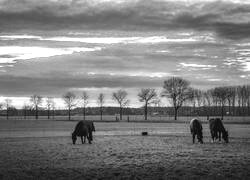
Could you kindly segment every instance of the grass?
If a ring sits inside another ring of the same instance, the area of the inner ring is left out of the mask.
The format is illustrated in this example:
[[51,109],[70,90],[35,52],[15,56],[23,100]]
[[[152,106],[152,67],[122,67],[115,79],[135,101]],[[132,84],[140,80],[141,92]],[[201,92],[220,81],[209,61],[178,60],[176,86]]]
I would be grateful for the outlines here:
[[[94,141],[92,145],[86,144],[82,145],[78,139],[77,145],[72,145],[70,134],[74,127],[76,122],[58,121],[0,121],[0,179],[247,179],[250,175],[250,125],[246,124],[225,124],[230,133],[230,144],[220,143],[222,142],[211,143],[207,124],[203,124],[204,132],[204,138],[205,144],[192,144],[188,124],[182,123],[95,123],[96,129],[94,136]],[[138,135],[143,131],[148,131],[150,136],[142,136]]]
[[[146,121],[144,120],[144,116],[142,115],[123,115],[123,122],[127,122],[129,117],[129,122],[176,122],[180,123],[187,122],[194,118],[197,118],[204,122],[207,122],[207,117],[205,116],[179,116],[177,120],[178,121],[175,121],[173,116],[148,116],[148,120]],[[227,123],[242,123],[249,124],[250,122],[250,116],[225,116],[224,118],[224,122]],[[116,116],[114,115],[104,115],[102,120],[100,120],[100,115],[93,115],[89,116],[86,116],[86,120],[90,120],[98,122],[116,122]],[[8,118],[10,119],[8,120],[36,120],[34,116],[29,116],[24,119],[24,117],[20,116],[12,116]],[[50,117],[50,120],[64,121],[68,121],[68,116],[55,116],[53,120],[53,117]],[[72,116],[71,119],[72,121],[79,120],[83,120],[83,116]],[[39,120],[48,120],[47,116],[39,116]],[[2,116],[1,115],[0,120],[6,120],[6,117]],[[212,117],[213,116],[209,117],[212,118]]]

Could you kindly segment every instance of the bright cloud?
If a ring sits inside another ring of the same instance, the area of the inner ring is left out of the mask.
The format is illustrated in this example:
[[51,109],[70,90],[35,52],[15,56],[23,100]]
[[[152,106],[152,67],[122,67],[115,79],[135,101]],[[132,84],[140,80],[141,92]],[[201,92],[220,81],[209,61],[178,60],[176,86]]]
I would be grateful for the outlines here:
[[0,46],[0,63],[15,63],[16,60],[24,60],[36,58],[51,57],[51,56],[64,55],[71,54],[75,52],[87,52],[99,50],[101,49],[100,47],[90,48],[79,47],[61,48],[55,48],[39,47],[29,46],[31,47],[17,46]]
[[98,72],[100,73],[96,72],[90,72],[86,73],[90,76],[95,76],[95,75],[99,76],[101,75],[118,76],[122,76],[127,77],[125,76],[136,77],[142,77],[159,78],[167,77],[171,76],[171,73],[161,72],[151,72],[145,71],[143,72]]
[[171,75],[170,73],[160,72],[135,72],[133,73],[125,73],[129,76],[133,76],[131,77],[135,76],[134,77],[138,76],[147,77],[154,78],[158,78],[167,77]]
[[249,61],[248,61],[244,63],[245,67],[244,66],[244,71],[250,71],[250,58]]
[[180,63],[180,65],[182,65],[184,67],[199,68],[213,68],[218,66],[215,65],[206,65],[200,64],[186,63]]
[[10,40],[25,39],[34,39],[41,40],[43,39],[39,36],[28,35],[24,34],[25,35],[4,35],[0,36],[0,39],[3,40]]
[[54,37],[44,38],[39,36],[19,35],[13,35],[7,36],[9,35],[2,35],[4,36],[0,36],[0,39],[5,40],[27,39],[42,40],[50,41],[69,42],[77,42],[95,44],[113,44],[122,43],[126,44],[131,43],[139,43],[143,44],[150,43],[154,44],[157,43],[179,43],[190,42],[194,42],[198,41],[198,39],[192,38],[178,38],[172,39],[174,38],[168,38],[164,36],[160,36],[142,37],[68,37],[64,36],[58,37]]
[[214,78],[215,79],[206,79],[209,81],[222,81],[222,79],[218,79]]

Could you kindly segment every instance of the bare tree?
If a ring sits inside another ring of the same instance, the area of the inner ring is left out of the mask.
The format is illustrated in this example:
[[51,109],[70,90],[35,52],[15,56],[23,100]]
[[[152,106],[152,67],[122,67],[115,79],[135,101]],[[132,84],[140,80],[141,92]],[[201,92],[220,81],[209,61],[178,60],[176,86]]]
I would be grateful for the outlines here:
[[35,116],[37,120],[38,118],[38,114],[39,106],[42,102],[42,97],[38,95],[34,95],[30,97],[30,101],[32,104],[32,105],[35,109]]
[[[203,92],[201,90],[197,89],[195,91],[195,98],[197,103],[197,107],[200,108],[202,104],[202,96]],[[198,111],[198,116],[199,114],[199,109]]]
[[126,91],[125,90],[121,90],[122,89],[118,90],[119,91],[113,93],[112,96],[115,101],[117,101],[118,105],[119,103],[120,109],[120,120],[122,120],[122,114],[123,106],[124,108],[127,104],[128,106],[129,100],[127,99],[127,95],[128,95]]
[[209,90],[204,92],[203,93],[203,104],[206,110],[205,109],[206,112],[207,120],[209,120],[209,117],[211,113],[211,111],[210,111],[212,99],[210,98],[212,98],[211,93]]
[[193,88],[188,88],[191,90],[189,90],[190,92],[188,100],[191,104],[193,107],[193,113],[194,115],[198,114],[199,116],[199,109],[200,111],[199,107],[200,108],[203,101],[203,92],[201,90]]
[[86,91],[83,91],[81,98],[82,102],[83,112],[83,120],[87,119],[85,118],[86,116],[86,108],[89,102],[89,96]]
[[100,93],[98,97],[98,100],[97,101],[99,105],[100,109],[100,115],[102,121],[103,110],[104,98],[104,94],[102,93]]
[[192,115],[196,114],[196,89],[192,88],[190,88],[189,91],[190,91],[189,94],[189,98],[187,100],[191,105],[192,108],[191,109],[190,115]]
[[250,113],[250,85],[247,85],[247,98],[246,96],[247,100],[247,114],[249,117]]
[[227,98],[228,94],[227,87],[217,87],[213,89],[212,93],[215,98],[216,96],[216,98],[218,101],[221,107],[221,116],[222,120],[224,116],[224,111],[225,105]]
[[186,80],[178,77],[173,77],[169,79],[165,81],[164,80],[164,85],[163,87],[164,89],[162,93],[162,96],[171,99],[171,102],[174,108],[175,118],[175,120],[177,120],[177,116],[178,110],[183,104],[190,96],[190,85],[189,81]]
[[77,102],[76,104],[76,95],[72,92],[68,92],[64,94],[63,97],[62,97],[67,107],[68,111],[68,117],[70,121],[71,119],[71,112],[72,108],[76,106]]
[[226,98],[228,105],[228,109],[229,115],[232,115],[232,106],[234,109],[235,95],[235,88],[230,86],[225,88],[228,88],[226,89],[227,93],[226,94]]
[[6,118],[8,121],[9,117],[9,111],[11,106],[12,100],[10,99],[5,99],[5,103],[4,104],[6,108]]
[[243,85],[242,88],[242,106],[243,108],[242,109],[243,113],[241,114],[246,115],[247,113],[247,107],[249,95],[249,90],[247,86],[248,85]]
[[139,100],[140,102],[144,102],[145,103],[144,106],[144,114],[145,120],[147,120],[148,108],[148,106],[152,101],[153,100],[157,97],[157,93],[156,93],[155,89],[152,89],[148,88],[146,89],[141,89],[141,90],[138,94]]
[[53,102],[53,98],[51,97],[47,97],[46,101],[47,111],[47,116],[49,120],[50,118],[50,113],[52,106]]

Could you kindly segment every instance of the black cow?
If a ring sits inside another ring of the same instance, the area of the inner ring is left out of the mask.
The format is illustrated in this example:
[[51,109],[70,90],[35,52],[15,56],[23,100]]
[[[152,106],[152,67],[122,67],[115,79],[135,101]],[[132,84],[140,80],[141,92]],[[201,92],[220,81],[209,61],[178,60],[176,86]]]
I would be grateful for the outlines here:
[[[93,138],[92,131],[95,131],[95,129],[94,125],[92,121],[79,121],[76,126],[74,132],[72,134],[72,140],[73,144],[75,144],[77,139],[77,136],[81,137],[82,144],[85,143],[86,139],[86,136],[90,145],[92,140],[93,142]],[[83,139],[84,136],[84,141]]]
[[195,142],[195,137],[197,134],[198,143],[199,141],[202,145],[203,143],[203,139],[202,126],[201,122],[197,119],[192,119],[190,122],[190,130],[192,135],[193,141],[194,144]]
[[221,135],[222,133],[222,137],[227,144],[229,142],[228,137],[228,131],[226,131],[222,122],[220,118],[213,118],[209,120],[209,123],[210,131],[213,142],[214,142],[216,138],[217,140],[219,137],[219,141],[221,141]]

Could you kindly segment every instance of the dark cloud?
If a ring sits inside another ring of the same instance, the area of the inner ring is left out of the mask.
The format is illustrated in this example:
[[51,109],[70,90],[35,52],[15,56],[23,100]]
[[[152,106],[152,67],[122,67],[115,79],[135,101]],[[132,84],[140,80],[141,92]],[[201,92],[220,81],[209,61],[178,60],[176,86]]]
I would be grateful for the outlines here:
[[237,23],[237,21],[233,22],[227,22],[219,21],[221,15],[217,14],[208,14],[199,16],[195,16],[191,14],[182,14],[177,17],[172,21],[176,26],[177,27],[182,28],[186,28],[198,30],[211,31],[211,30],[216,32],[219,36],[228,38],[232,39],[236,39],[249,38],[250,36],[250,23]]
[[[249,13],[250,5],[244,5],[221,1],[199,3],[195,3],[188,5],[182,2],[152,1],[141,1],[116,4],[111,2],[107,3],[101,3],[93,5],[88,1],[73,1],[69,3],[43,1],[45,3],[36,3],[32,1],[23,1],[23,5],[17,1],[5,1],[5,5],[0,14],[1,31],[7,31],[25,29],[51,30],[64,29],[68,30],[81,29],[101,29],[140,30],[145,31],[156,30],[191,29],[201,31],[214,31],[220,36],[233,39],[250,38],[250,26],[249,21],[250,17]],[[239,22],[239,14],[244,21]]]
[[233,39],[245,39],[250,37],[250,23],[235,23],[219,22],[221,23],[216,23],[216,24],[215,28],[217,33],[221,36]]
[[138,77],[117,76],[113,77],[114,76],[100,75],[96,75],[91,77],[87,76],[79,78],[52,78],[54,77],[48,78],[41,78],[43,77],[37,78],[22,77],[10,76],[1,76],[0,82],[1,86],[0,91],[1,89],[1,95],[6,96],[29,96],[33,94],[40,94],[44,96],[49,95],[57,97],[61,97],[61,95],[70,89],[75,88],[73,89],[82,88],[91,88],[89,87],[100,88],[106,87],[113,88],[123,88],[146,87],[150,86],[151,87],[158,87],[162,85],[163,79],[148,78]]

